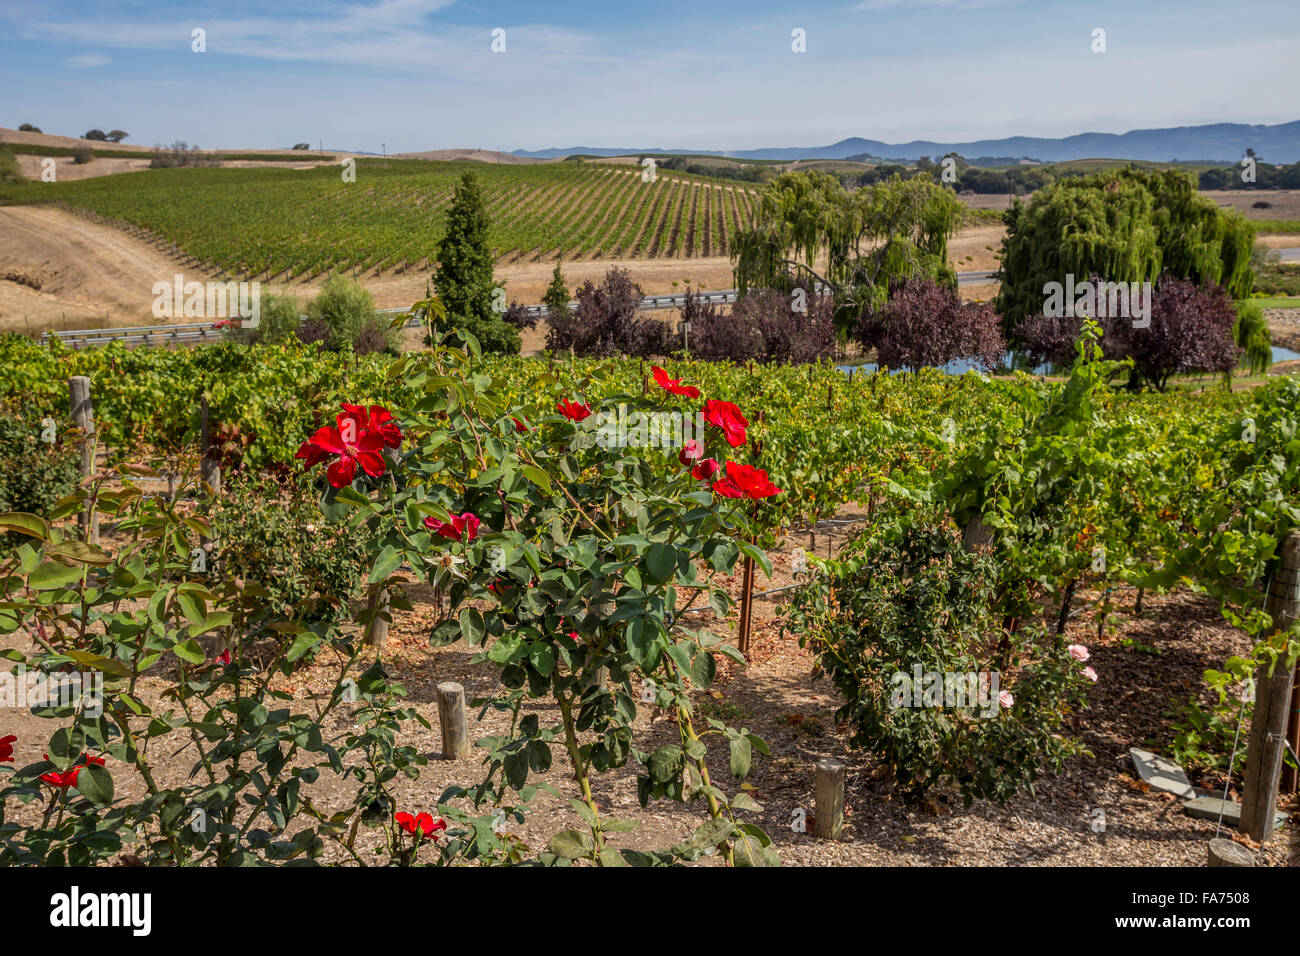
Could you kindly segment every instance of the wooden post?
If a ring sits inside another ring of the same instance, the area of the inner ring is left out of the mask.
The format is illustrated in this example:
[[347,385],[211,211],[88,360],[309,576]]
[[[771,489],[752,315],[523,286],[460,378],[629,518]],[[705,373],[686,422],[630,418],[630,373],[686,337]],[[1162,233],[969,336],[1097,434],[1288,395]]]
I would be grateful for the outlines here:
[[201,436],[200,441],[201,456],[200,461],[200,473],[202,482],[207,485],[210,498],[216,498],[221,493],[221,470],[220,461],[211,442],[211,427],[209,406],[206,391],[200,397]]
[[[1266,665],[1262,665],[1255,674],[1256,692],[1244,777],[1240,830],[1262,845],[1272,830],[1292,694],[1294,674],[1291,669],[1276,668],[1271,678]],[[1300,531],[1292,531],[1281,543],[1279,564],[1270,581],[1266,605],[1276,630],[1287,630],[1300,618]]]
[[[1300,753],[1300,662],[1293,674],[1292,689],[1286,735],[1294,760],[1296,753]],[[1281,780],[1281,792],[1294,793],[1300,788],[1300,776],[1292,766],[1284,765]]]
[[[90,378],[85,376],[73,376],[68,379],[71,418],[81,433],[81,477],[84,482],[93,475],[95,454],[94,421]],[[85,508],[78,517],[84,539],[95,543],[99,542],[99,525],[98,516],[94,511],[93,501],[88,500]]]
[[468,758],[471,746],[468,734],[464,692],[462,685],[454,682],[444,682],[437,685],[439,720],[442,739],[442,751],[444,759],[456,760]]
[[738,648],[742,655],[748,656],[751,626],[752,612],[754,573],[754,559],[746,555],[743,565],[742,591],[739,626],[738,631]]
[[380,591],[371,595],[368,607],[371,617],[367,626],[366,639],[367,646],[383,649],[386,645],[390,622],[387,618],[390,608],[390,594],[386,591]]
[[982,515],[976,515],[966,524],[963,535],[963,545],[966,551],[973,551],[989,543],[992,539],[993,529],[987,526],[984,521]]
[[845,779],[845,770],[842,762],[829,758],[823,758],[816,764],[815,786],[814,836],[823,839],[839,840],[843,829]]
[[1256,866],[1253,854],[1242,845],[1228,838],[1217,838],[1210,841],[1208,848],[1208,867],[1252,867]]

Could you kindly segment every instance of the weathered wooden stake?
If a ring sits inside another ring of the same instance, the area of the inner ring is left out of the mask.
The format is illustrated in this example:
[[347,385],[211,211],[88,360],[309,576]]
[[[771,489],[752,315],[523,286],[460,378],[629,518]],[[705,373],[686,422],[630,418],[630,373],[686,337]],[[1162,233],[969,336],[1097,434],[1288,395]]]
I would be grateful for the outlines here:
[[738,631],[738,648],[742,655],[748,656],[750,638],[752,611],[754,575],[754,561],[752,557],[746,556],[743,565],[742,591],[739,626]]
[[844,811],[845,771],[843,762],[828,758],[823,758],[816,764],[815,792],[814,836],[823,839],[837,840],[842,836]]
[[989,543],[992,539],[993,529],[985,524],[982,515],[976,515],[969,520],[963,531],[963,547],[969,551],[975,550]]
[[370,595],[368,608],[372,616],[367,626],[366,639],[367,646],[383,649],[386,645],[390,622],[386,617],[390,610],[390,597],[387,590]]
[[[90,378],[86,376],[73,376],[68,379],[71,418],[81,433],[81,477],[83,481],[93,476],[95,452],[94,421]],[[87,501],[86,506],[79,516],[79,523],[84,538],[95,543],[99,543],[99,520],[92,501]]]
[[1256,865],[1253,854],[1242,845],[1230,839],[1221,837],[1211,840],[1208,846],[1208,867],[1252,867]]
[[[1294,675],[1292,669],[1279,667],[1269,677],[1267,665],[1262,665],[1255,674],[1256,694],[1244,778],[1240,830],[1262,844],[1272,831],[1290,707]],[[1279,565],[1270,582],[1266,607],[1277,630],[1288,630],[1300,617],[1300,531],[1292,531],[1281,543]]]
[[458,760],[467,758],[470,754],[471,746],[468,734],[464,689],[458,682],[444,682],[437,685],[439,720],[442,739],[442,750],[444,759]]

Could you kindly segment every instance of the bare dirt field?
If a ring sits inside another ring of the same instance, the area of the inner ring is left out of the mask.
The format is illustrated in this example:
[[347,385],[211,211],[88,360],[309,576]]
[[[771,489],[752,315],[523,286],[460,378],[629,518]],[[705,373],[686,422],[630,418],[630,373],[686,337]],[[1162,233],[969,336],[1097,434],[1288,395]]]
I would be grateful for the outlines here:
[[[775,598],[757,600],[750,662],[743,667],[724,661],[716,684],[692,693],[697,711],[759,734],[770,745],[772,757],[755,756],[750,793],[762,809],[750,817],[770,834],[786,865],[999,866],[1203,866],[1216,824],[1185,815],[1174,798],[1137,781],[1127,748],[1141,746],[1168,752],[1168,712],[1198,693],[1209,702],[1200,673],[1248,647],[1242,634],[1227,626],[1209,602],[1185,592],[1145,599],[1143,614],[1135,615],[1131,592],[1120,592],[1106,636],[1098,640],[1092,593],[1078,595],[1068,639],[1089,646],[1099,676],[1077,730],[1091,754],[1072,761],[1061,775],[1040,778],[1034,795],[1020,795],[1003,807],[979,801],[965,811],[959,794],[941,788],[917,805],[903,802],[877,760],[848,746],[849,728],[834,717],[841,700],[827,679],[813,679],[813,659],[783,627]],[[421,585],[412,591],[414,610],[396,614],[383,659],[390,674],[408,689],[411,703],[433,729],[408,721],[399,737],[431,758],[418,780],[394,782],[399,809],[427,811],[446,786],[480,780],[478,758],[457,762],[441,760],[435,689],[438,681],[459,681],[470,699],[495,692],[496,666],[472,661],[474,651],[460,643],[433,650],[426,639],[436,615],[430,592]],[[686,837],[705,818],[702,801],[686,806],[663,800],[640,809],[636,797],[637,766],[633,760],[624,768],[596,776],[592,786],[602,813],[641,821],[636,831],[611,837],[614,846],[661,850]],[[813,810],[813,767],[822,756],[846,762],[846,829],[841,842],[822,841],[790,828],[794,809]],[[582,826],[566,800],[578,790],[560,754],[544,776],[566,799],[539,794],[524,824],[512,828],[536,850],[560,829]],[[27,713],[14,712],[3,730],[20,738],[14,746],[17,766],[40,759],[53,724]],[[670,715],[642,710],[634,727],[635,748],[648,752],[680,738]],[[181,785],[196,760],[191,749],[150,755],[160,785]],[[302,701],[321,701],[331,685],[323,665],[293,679],[272,682]],[[326,811],[349,802],[355,785],[326,773],[304,793]],[[1275,866],[1294,865],[1300,844],[1294,822],[1265,843],[1260,862]],[[793,549],[812,544],[804,531],[773,552],[774,576],[757,591],[790,584]],[[472,738],[508,731],[508,715],[470,709]],[[110,761],[119,796],[141,797],[140,780]],[[817,532],[815,553],[839,552],[851,529]],[[725,748],[711,750],[711,776],[730,792],[736,786],[727,773]],[[700,625],[734,638],[736,612],[723,622],[702,614]],[[327,738],[355,729],[345,708],[325,729]],[[544,700],[527,704],[545,725],[559,720],[553,705]],[[148,678],[140,696],[156,705],[164,682]],[[1222,778],[1192,774],[1193,785],[1220,793]],[[33,823],[41,810],[37,805],[17,809],[13,822]],[[0,640],[0,647],[25,646],[26,637],[16,633]],[[1105,832],[1092,831],[1096,809],[1105,811]],[[327,844],[326,861],[346,862],[339,849]],[[1300,806],[1284,795],[1278,809],[1294,814]],[[740,595],[739,571],[727,584],[734,597]]]
[[959,272],[982,271],[993,271],[999,268],[1000,260],[998,256],[1006,230],[1005,226],[998,224],[981,224],[963,229],[953,237],[948,243],[949,259]]
[[[96,319],[101,324],[143,324],[154,321],[150,313],[153,283],[167,280],[179,270],[171,258],[145,243],[114,228],[97,224],[57,209],[37,207],[0,207],[0,330],[22,330],[28,326],[58,326],[66,315],[68,320]],[[203,282],[210,276],[194,274],[193,278]]]
[[[1230,206],[1241,211],[1248,219],[1261,220],[1300,220],[1300,190],[1212,190],[1200,192],[1201,196],[1211,199],[1221,206]],[[1269,203],[1266,208],[1253,208],[1257,202]]]

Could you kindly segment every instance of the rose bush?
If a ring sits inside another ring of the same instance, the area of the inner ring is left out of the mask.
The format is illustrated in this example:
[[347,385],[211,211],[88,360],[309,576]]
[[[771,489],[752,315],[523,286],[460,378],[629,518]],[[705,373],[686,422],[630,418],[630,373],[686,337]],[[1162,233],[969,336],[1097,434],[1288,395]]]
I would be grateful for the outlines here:
[[[698,723],[690,693],[713,680],[717,654],[741,657],[715,635],[685,626],[683,612],[703,600],[724,616],[730,603],[721,582],[744,553],[771,569],[750,537],[750,512],[777,490],[762,471],[728,460],[725,480],[702,482],[671,450],[602,449],[592,415],[537,417],[521,430],[519,413],[499,398],[502,383],[479,370],[476,342],[462,350],[441,344],[393,368],[418,397],[395,417],[382,407],[349,406],[305,440],[299,456],[323,486],[322,512],[339,533],[367,542],[366,592],[400,610],[406,583],[426,580],[450,597],[445,615],[429,633],[434,646],[464,640],[500,671],[501,692],[476,703],[509,715],[509,732],[482,739],[483,779],[447,789],[428,810],[398,812],[390,784],[400,773],[415,778],[426,759],[399,741],[404,724],[425,722],[377,660],[365,668],[360,633],[381,605],[337,621],[266,615],[259,584],[219,573],[205,578],[192,570],[191,553],[213,530],[205,517],[166,497],[145,497],[124,472],[121,492],[96,484],[68,498],[52,517],[68,517],[92,494],[102,514],[131,538],[116,554],[66,536],[58,525],[24,513],[0,516],[0,527],[32,539],[0,561],[0,632],[30,634],[37,648],[4,653],[22,669],[89,669],[105,675],[102,714],[79,702],[38,712],[56,722],[42,761],[14,768],[0,795],[0,863],[90,865],[126,851],[146,863],[239,865],[319,860],[329,842],[356,863],[526,862],[662,865],[718,851],[737,866],[777,863],[769,838],[744,815],[760,808],[743,789],[728,793],[710,770],[706,740],[725,740],[727,773],[739,783],[764,742],[743,728]],[[708,816],[689,838],[670,848],[614,850],[606,837],[633,828],[636,821],[603,817],[592,796],[590,775],[636,761],[641,799],[702,800]],[[557,750],[573,770],[575,808],[587,828],[559,832],[539,854],[493,829],[494,819],[525,812]],[[604,410],[619,401],[664,412],[686,394],[669,388],[641,399],[600,393],[598,366],[589,377],[551,382],[557,404]],[[647,753],[637,748],[632,727],[644,681],[676,722],[680,740]],[[312,705],[277,685],[310,666],[331,673],[331,691]],[[317,806],[309,789],[325,773],[353,781],[352,798],[342,806]],[[153,755],[181,750],[194,755],[194,774],[183,782],[158,780]],[[733,417],[729,436],[712,428],[700,452],[738,454]],[[19,825],[8,811],[12,803],[40,805],[40,823]],[[553,700],[558,717],[549,723],[523,705],[535,697]],[[118,783],[126,773],[139,778],[144,797],[122,799]],[[166,691],[155,701],[140,689],[143,675],[163,676]],[[353,728],[327,736],[333,713],[350,711]]]

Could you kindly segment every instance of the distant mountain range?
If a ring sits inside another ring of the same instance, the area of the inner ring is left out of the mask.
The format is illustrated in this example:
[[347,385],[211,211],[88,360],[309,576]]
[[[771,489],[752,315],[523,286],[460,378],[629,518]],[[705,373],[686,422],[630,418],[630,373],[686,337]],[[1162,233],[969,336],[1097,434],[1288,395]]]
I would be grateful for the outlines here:
[[694,149],[578,147],[512,151],[514,155],[546,159],[577,154],[612,156],[631,154],[686,153],[743,159],[795,160],[804,159],[843,159],[864,154],[890,160],[915,160],[924,155],[934,158],[955,150],[965,157],[996,156],[1032,157],[1048,163],[1077,159],[1106,158],[1154,161],[1239,161],[1249,146],[1262,160],[1274,163],[1300,162],[1300,121],[1269,126],[1230,123],[1130,131],[1122,134],[1084,133],[1063,138],[1015,137],[967,142],[914,141],[897,145],[855,137],[828,146],[768,148],[736,151]]

